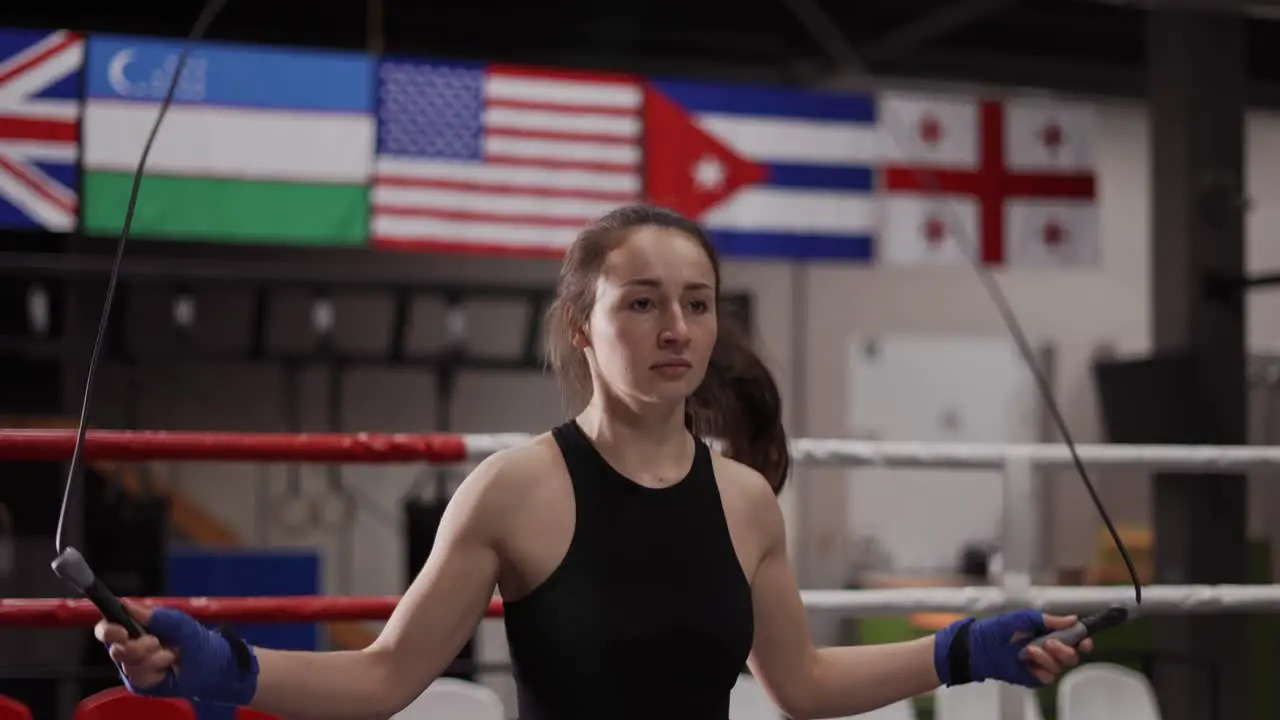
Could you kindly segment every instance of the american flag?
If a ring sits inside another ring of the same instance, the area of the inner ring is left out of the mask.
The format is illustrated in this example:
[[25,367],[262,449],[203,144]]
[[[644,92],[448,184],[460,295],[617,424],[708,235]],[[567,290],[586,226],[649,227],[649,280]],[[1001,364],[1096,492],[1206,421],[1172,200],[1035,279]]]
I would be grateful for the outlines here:
[[75,33],[0,29],[0,228],[42,228],[60,233],[74,230],[78,218],[77,170],[80,105],[80,78],[84,49],[83,38]]
[[635,80],[600,75],[536,72],[518,68],[387,61],[380,65],[378,150],[372,200],[372,242],[383,247],[536,255],[559,255],[582,226],[618,205],[635,200],[641,196],[643,87]]

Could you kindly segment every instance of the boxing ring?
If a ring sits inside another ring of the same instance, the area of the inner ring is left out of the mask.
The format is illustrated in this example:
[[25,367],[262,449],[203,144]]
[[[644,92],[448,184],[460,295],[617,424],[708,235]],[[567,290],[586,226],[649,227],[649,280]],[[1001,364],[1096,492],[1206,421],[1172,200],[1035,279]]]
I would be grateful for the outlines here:
[[[918,612],[988,613],[1027,607],[1062,613],[1082,613],[1118,604],[1133,604],[1133,589],[1128,586],[1047,586],[1033,584],[1033,548],[1037,534],[1036,490],[1040,471],[1073,468],[1067,447],[1053,444],[1014,445],[878,442],[831,439],[794,439],[790,447],[797,466],[837,468],[865,467],[979,469],[1000,471],[1003,479],[1002,577],[997,586],[801,591],[808,610],[859,616],[902,615]],[[236,433],[144,431],[90,431],[85,438],[85,461],[218,461],[389,464],[420,463],[442,466],[472,463],[530,438],[521,434]],[[147,602],[179,608],[206,622],[302,623],[387,619],[399,598],[392,596],[335,597],[331,597],[145,598]],[[1161,446],[1084,444],[1077,449],[1089,468],[1157,471],[1228,471],[1273,470],[1280,465],[1280,447]],[[1150,585],[1143,588],[1143,615],[1272,611],[1280,606],[1280,584],[1264,585]],[[0,598],[0,627],[91,627],[100,614],[88,601],[56,598],[24,599]],[[61,461],[69,459],[76,439],[74,431],[38,429],[0,429],[0,461]],[[1002,718],[1021,717],[1021,705],[1002,698]],[[489,618],[502,617],[502,601],[495,597],[487,612]],[[1074,475],[1061,481],[1078,482]]]

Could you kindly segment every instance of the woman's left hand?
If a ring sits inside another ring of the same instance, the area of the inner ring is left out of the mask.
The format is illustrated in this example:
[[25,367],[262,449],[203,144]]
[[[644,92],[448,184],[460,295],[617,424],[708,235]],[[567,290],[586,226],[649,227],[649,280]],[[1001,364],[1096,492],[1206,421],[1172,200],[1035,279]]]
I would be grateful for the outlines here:
[[938,677],[944,685],[951,686],[992,679],[1023,686],[1034,687],[1054,682],[1063,673],[1078,664],[1080,655],[1092,651],[1093,641],[1087,638],[1074,648],[1054,639],[1039,647],[1029,646],[1029,641],[1044,634],[1071,627],[1079,620],[1074,616],[1053,616],[1030,610],[1022,610],[977,620],[970,618],[956,622],[935,636],[934,664]]
[[[1065,671],[1079,664],[1080,655],[1092,652],[1093,642],[1091,638],[1086,638],[1075,649],[1057,640],[1050,640],[1041,647],[1026,646],[1026,663],[1032,675],[1043,684],[1053,684]],[[1058,616],[1042,614],[1042,619],[1047,632],[1052,632],[1072,627],[1079,619],[1075,616]],[[1012,642],[1033,639],[1029,636],[1019,637],[1016,633]]]

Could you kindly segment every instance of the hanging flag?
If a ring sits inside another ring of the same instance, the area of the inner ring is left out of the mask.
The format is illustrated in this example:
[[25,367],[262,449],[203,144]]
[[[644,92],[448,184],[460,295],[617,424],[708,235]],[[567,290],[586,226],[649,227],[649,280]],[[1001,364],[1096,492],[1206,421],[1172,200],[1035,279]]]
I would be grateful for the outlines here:
[[372,196],[371,239],[376,247],[550,256],[559,256],[583,226],[616,207],[641,198],[641,117],[643,93],[636,79],[584,73],[543,72],[513,67],[475,64],[387,61],[379,66],[377,159]]
[[0,229],[39,229],[62,233],[75,230],[78,207],[77,191],[81,69],[85,42],[78,34],[63,30],[50,31],[0,29]]
[[921,97],[886,95],[879,97],[879,159],[882,165],[881,219],[879,257],[885,264],[964,264],[974,250],[969,243],[980,236],[981,225],[981,202],[965,187],[942,183],[957,173],[970,172],[980,164],[977,136],[979,120],[976,102],[964,97]]
[[1011,172],[1030,176],[1038,174],[1080,183],[1081,194],[1052,197],[1010,197],[1007,204],[1004,255],[1005,264],[1012,267],[1092,266],[1101,262],[1097,208],[1092,192],[1087,195],[1082,191],[1085,185],[1093,189],[1095,118],[1091,107],[1081,103],[1065,103],[1059,100],[1021,98],[1004,101],[1007,164]]
[[682,212],[705,224],[721,252],[734,256],[869,260],[874,252],[875,207],[873,166],[878,149],[874,98],[866,95],[838,95],[665,81],[649,84],[645,102],[645,133],[646,195],[650,201]]
[[[133,224],[137,235],[176,239],[307,245],[361,245],[367,240],[368,189],[373,153],[373,60],[363,55],[290,49],[286,51],[205,43],[192,49],[175,95],[150,154]],[[120,231],[134,172],[175,68],[180,44],[133,37],[94,36],[89,40],[84,126],[84,222],[88,232],[112,234]]]
[[[967,263],[967,254],[976,251],[956,243],[957,239],[974,238],[979,259],[986,265],[1002,265],[1032,256],[1023,243],[1027,228],[1039,222],[1041,228],[1069,226],[1083,236],[1089,225],[1077,211],[1092,212],[1095,190],[1091,159],[1083,160],[1087,141],[1061,155],[1028,151],[1035,115],[1048,116],[1045,106],[1013,106],[1015,114],[998,102],[958,96],[925,96],[888,93],[879,97],[883,148],[880,184],[882,193],[881,257],[889,264]],[[1073,128],[1088,130],[1080,113],[1062,115],[1073,122]],[[1052,130],[1045,134],[1042,122],[1035,130],[1051,140],[1057,136]]]

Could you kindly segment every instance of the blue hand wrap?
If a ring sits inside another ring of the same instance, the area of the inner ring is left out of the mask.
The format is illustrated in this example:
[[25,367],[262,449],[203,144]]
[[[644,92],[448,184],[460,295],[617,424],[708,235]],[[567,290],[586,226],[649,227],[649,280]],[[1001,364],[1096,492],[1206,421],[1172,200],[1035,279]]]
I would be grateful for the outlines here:
[[1021,650],[1031,640],[1045,632],[1046,628],[1040,611],[1024,610],[979,620],[968,618],[956,622],[935,635],[934,664],[938,677],[944,685],[951,686],[991,679],[1028,687],[1038,687],[1043,684],[1032,675],[1026,662],[1018,657]]
[[176,670],[169,672],[161,682],[151,688],[135,689],[121,672],[122,681],[130,691],[142,696],[193,699],[244,706],[251,702],[256,692],[258,671],[257,659],[249,645],[228,632],[210,630],[185,613],[165,608],[157,608],[145,630],[156,637],[161,644],[176,651],[179,659]]

